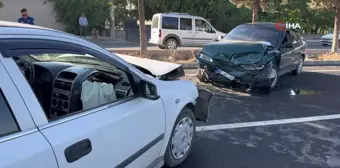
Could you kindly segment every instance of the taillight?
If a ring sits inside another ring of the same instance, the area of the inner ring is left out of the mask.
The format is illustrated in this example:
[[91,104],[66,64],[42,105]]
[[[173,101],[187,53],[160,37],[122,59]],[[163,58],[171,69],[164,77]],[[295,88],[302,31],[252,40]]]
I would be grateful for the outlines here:
[[159,38],[161,38],[162,34],[161,35],[162,32],[160,28],[159,31]]

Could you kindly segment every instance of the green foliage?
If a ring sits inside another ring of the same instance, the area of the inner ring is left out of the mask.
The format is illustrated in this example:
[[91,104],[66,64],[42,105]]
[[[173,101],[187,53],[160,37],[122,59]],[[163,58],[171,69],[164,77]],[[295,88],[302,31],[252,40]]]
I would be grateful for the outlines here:
[[49,0],[47,1],[54,2],[54,9],[57,15],[57,20],[60,22],[64,23],[66,26],[66,31],[70,33],[79,34],[79,27],[78,20],[82,13],[85,13],[89,23],[88,31],[93,30],[91,29],[95,27],[97,28],[105,22],[106,18],[110,18],[110,10],[111,4],[109,0]]

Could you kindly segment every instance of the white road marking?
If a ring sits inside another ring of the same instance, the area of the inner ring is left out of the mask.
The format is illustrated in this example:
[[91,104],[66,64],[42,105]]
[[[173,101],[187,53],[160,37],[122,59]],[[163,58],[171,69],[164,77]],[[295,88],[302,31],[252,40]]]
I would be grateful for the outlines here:
[[279,125],[286,124],[290,124],[308,122],[318,121],[327,120],[340,119],[340,114],[335,114],[333,115],[316,116],[308,117],[296,118],[286,119],[270,120],[264,121],[246,122],[240,123],[222,124],[218,125],[202,126],[197,127],[196,130],[197,132],[206,131],[219,130],[226,129],[245,128],[253,127],[266,126]]

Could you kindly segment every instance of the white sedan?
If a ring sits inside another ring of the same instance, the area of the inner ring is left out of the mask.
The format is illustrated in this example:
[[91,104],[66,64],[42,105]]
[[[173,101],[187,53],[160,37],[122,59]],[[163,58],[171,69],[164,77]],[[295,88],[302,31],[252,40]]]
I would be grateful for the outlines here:
[[198,90],[196,86],[189,81],[181,80],[172,80],[171,77],[183,75],[183,70],[179,65],[125,56],[118,56],[85,40],[63,32],[40,27],[8,22],[0,22],[0,129],[0,168],[91,168],[95,167],[106,168],[121,168],[125,167],[134,168],[167,166],[172,167],[176,166],[183,162],[191,150],[195,133],[195,120],[207,121],[209,102],[213,94],[204,90]]
[[[334,35],[332,34],[327,34],[323,36],[322,36],[320,40],[320,42],[323,46],[332,45],[333,41],[333,39]],[[339,41],[340,39],[340,33],[339,35]],[[340,46],[340,42],[338,45]]]

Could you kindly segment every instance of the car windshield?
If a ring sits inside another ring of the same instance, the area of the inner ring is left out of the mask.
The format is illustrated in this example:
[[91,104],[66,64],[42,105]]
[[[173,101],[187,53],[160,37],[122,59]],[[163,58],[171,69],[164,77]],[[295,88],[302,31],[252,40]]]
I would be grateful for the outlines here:
[[251,27],[243,26],[241,27],[237,27],[228,33],[223,39],[224,40],[232,40],[251,41],[265,41],[269,42],[274,46],[275,46],[277,42],[277,38],[280,32],[269,29],[264,29],[257,27]]

